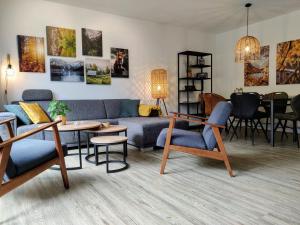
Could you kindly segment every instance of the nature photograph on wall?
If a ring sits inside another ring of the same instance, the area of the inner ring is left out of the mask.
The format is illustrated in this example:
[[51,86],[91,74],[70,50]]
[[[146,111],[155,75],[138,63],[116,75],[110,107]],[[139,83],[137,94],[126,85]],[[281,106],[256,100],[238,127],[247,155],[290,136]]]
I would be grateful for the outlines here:
[[45,73],[45,60],[44,43],[44,39],[45,38],[28,36],[18,35],[17,38],[18,46],[19,64],[19,68],[20,72],[32,72]]
[[260,53],[260,58],[256,60],[251,60],[245,61],[244,66],[244,86],[265,86],[269,85],[269,46],[261,46]]
[[112,77],[123,78],[129,78],[129,58],[128,49],[116,48],[111,48],[111,73]]
[[277,44],[277,48],[276,69],[276,84],[299,84],[300,82],[300,39],[296,40],[290,41],[284,42]]
[[88,56],[96,56],[101,57],[103,56],[102,43],[102,31],[99,31],[90,29],[82,28],[82,54]]
[[53,58],[51,59],[50,60],[50,73],[51,81],[55,81],[74,82],[84,82],[84,63],[83,61],[75,60],[69,60]]
[[108,85],[112,84],[111,83],[111,79],[110,62],[109,60],[103,59],[87,58],[85,61],[86,82],[86,84]]
[[76,57],[76,31],[73,29],[60,28],[56,27],[47,26],[46,28],[47,40],[47,51],[48,55],[55,56],[72,57]]

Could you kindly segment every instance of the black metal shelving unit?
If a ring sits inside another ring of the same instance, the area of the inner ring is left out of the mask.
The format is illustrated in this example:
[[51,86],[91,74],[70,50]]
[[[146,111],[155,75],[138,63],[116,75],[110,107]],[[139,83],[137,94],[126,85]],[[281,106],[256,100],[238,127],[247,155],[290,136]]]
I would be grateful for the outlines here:
[[[212,92],[213,86],[212,78],[213,73],[212,68],[213,63],[212,54],[210,53],[191,51],[186,51],[178,53],[178,112],[186,113],[188,114],[201,116],[201,102],[191,97],[192,93],[196,92],[203,93],[205,84],[205,81],[210,81],[210,92]],[[190,67],[192,70],[192,74],[196,70],[201,73],[205,72],[209,73],[207,78],[188,77],[188,71]],[[191,90],[187,90],[182,88],[182,84],[187,86],[192,85],[196,87],[195,89]],[[182,69],[181,71],[182,60],[186,59],[186,67],[183,73]],[[205,58],[205,64],[198,64],[200,58]]]

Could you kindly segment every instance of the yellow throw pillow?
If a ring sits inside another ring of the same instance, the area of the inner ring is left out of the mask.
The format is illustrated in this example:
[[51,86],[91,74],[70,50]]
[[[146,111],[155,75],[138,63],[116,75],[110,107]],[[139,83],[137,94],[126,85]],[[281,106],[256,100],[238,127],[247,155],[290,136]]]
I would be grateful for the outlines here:
[[49,118],[43,110],[38,103],[27,103],[21,102],[19,103],[21,107],[25,112],[34,124],[43,123],[51,122]]
[[161,106],[154,105],[150,105],[140,104],[139,109],[139,114],[140,116],[149,117],[151,113],[152,110],[157,110],[159,113],[159,115],[163,115],[162,114],[160,107]]

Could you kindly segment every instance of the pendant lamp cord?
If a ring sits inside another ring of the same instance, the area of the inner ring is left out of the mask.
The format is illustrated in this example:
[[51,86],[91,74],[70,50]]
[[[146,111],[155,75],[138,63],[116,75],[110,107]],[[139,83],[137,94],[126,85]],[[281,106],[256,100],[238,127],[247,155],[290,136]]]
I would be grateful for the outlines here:
[[247,37],[248,35],[248,27],[249,13],[249,7],[247,7]]

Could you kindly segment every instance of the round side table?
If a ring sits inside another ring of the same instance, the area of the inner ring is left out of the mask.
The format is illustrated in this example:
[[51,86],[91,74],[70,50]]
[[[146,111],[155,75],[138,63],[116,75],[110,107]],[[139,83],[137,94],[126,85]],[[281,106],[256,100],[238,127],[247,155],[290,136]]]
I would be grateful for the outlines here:
[[[85,158],[89,161],[95,163],[96,166],[102,164],[106,164],[106,172],[109,173],[113,173],[122,171],[128,168],[129,166],[130,165],[126,162],[127,152],[127,142],[128,138],[123,136],[97,136],[99,137],[94,137],[90,140],[94,145],[94,155],[89,155]],[[109,151],[109,146],[115,145],[119,145],[122,144],[123,146],[123,152],[117,151]],[[123,156],[123,160],[110,160],[109,157],[110,154],[119,154]],[[120,163],[124,166],[118,169],[109,169],[109,164],[111,163]],[[107,156],[105,160],[99,162],[99,155],[103,155]],[[106,151],[104,152],[99,152],[99,147],[105,147]],[[91,157],[95,155],[95,160],[94,162],[89,160],[90,156]]]

